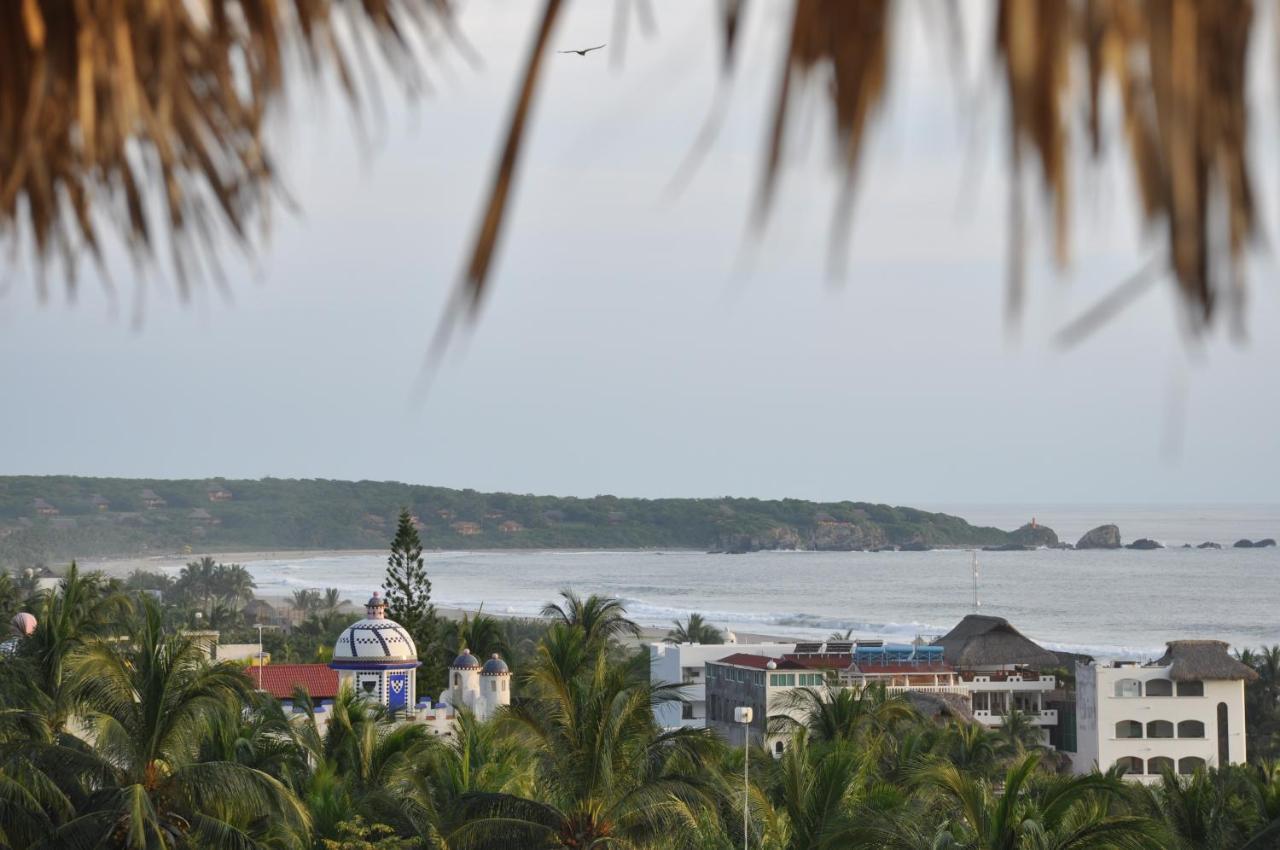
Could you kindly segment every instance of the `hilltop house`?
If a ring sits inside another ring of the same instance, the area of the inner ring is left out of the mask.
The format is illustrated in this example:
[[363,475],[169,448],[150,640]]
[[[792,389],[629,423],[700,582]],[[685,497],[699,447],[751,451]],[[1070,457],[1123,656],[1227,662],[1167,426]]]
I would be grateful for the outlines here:
[[504,534],[512,534],[521,532],[525,529],[521,523],[511,520],[507,520],[499,525],[499,531]]
[[1169,642],[1162,658],[1146,664],[1126,661],[1105,665],[1076,663],[1077,732],[1078,746],[1072,765],[1077,773],[1121,767],[1131,780],[1147,783],[1157,782],[1165,770],[1187,775],[1206,765],[1221,766],[1246,761],[1244,682],[1255,680],[1259,674],[1230,655],[1227,643],[1213,640],[1178,640]]
[[207,497],[210,502],[224,502],[232,500],[233,496],[231,492],[222,486],[212,485],[207,489]]
[[97,512],[105,512],[109,510],[110,506],[109,501],[99,494],[95,494],[90,498],[90,503]]
[[51,504],[42,498],[36,498],[33,503],[35,514],[42,517],[50,517],[60,515],[60,509]]
[[194,522],[209,525],[215,525],[220,524],[221,520],[214,516],[207,510],[203,508],[195,508],[188,514],[188,518]]
[[481,534],[482,530],[481,526],[477,522],[463,521],[454,521],[450,526],[454,532],[462,536],[473,536]]
[[141,492],[141,500],[145,509],[149,510],[153,510],[167,506],[167,501],[161,497],[151,489],[147,488]]

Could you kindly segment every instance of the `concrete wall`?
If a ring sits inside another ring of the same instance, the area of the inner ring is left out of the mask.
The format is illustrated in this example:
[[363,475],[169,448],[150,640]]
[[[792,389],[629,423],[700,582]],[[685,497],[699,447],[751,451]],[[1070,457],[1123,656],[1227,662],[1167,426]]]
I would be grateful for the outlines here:
[[736,644],[676,644],[654,643],[649,645],[652,683],[684,683],[681,694],[691,705],[690,717],[683,717],[684,707],[678,703],[668,703],[654,708],[655,721],[664,728],[684,726],[703,727],[706,717],[705,664],[736,653],[756,654],[776,658],[794,650],[794,643]]

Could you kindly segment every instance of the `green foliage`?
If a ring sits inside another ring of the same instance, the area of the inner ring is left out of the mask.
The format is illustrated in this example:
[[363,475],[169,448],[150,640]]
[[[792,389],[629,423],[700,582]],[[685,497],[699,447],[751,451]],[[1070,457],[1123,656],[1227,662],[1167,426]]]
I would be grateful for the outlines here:
[[665,642],[674,644],[687,643],[714,644],[723,644],[725,637],[722,631],[704,620],[700,613],[694,612],[688,616],[686,622],[673,621],[674,628],[664,637]]
[[[1133,848],[1264,850],[1280,843],[1280,767],[1275,762],[1214,768],[1140,787],[1113,773],[1064,777],[1013,723],[1002,729],[925,719],[885,690],[800,690],[772,709],[771,731],[786,737],[780,758],[761,747],[750,748],[750,782],[744,790],[744,753],[707,730],[657,728],[652,707],[679,698],[679,686],[652,685],[647,654],[622,648],[629,621],[617,600],[562,595],[552,624],[469,618],[456,626],[459,640],[522,655],[512,705],[484,723],[462,709],[451,735],[438,737],[424,724],[406,723],[346,689],[323,714],[301,693],[290,707],[254,690],[243,669],[213,661],[173,624],[182,605],[203,603],[199,593],[156,599],[73,567],[57,588],[36,598],[41,627],[0,664],[0,849],[96,847],[171,850],[224,847],[343,850],[485,850],[511,847],[640,850],[730,850],[741,846],[745,807],[751,847],[762,850],[969,849],[980,850],[1126,850]],[[338,594],[318,594],[304,625],[266,640],[327,640],[345,621],[333,616]],[[155,578],[140,573],[127,586],[152,591]],[[1259,669],[1269,662],[1258,652],[1246,658]]]
[[[420,519],[426,544],[437,549],[506,548],[710,548],[726,537],[745,535],[773,539],[780,532],[791,532],[800,547],[811,545],[820,516],[866,531],[896,545],[916,541],[934,545],[998,545],[1009,541],[1006,531],[972,526],[957,517],[905,508],[854,502],[820,503],[790,499],[627,499],[604,495],[588,499],[480,492],[386,482],[315,480],[217,480],[235,496],[231,501],[210,502],[208,481],[36,476],[0,476],[0,567],[24,568],[65,559],[184,551],[184,547],[207,552],[265,549],[369,549],[382,547],[405,506]],[[45,499],[62,511],[58,518],[36,516],[32,507],[36,498]],[[147,510],[139,494],[149,488],[165,500],[166,505]],[[110,502],[102,512],[92,500],[96,494]]]
[[383,587],[385,591],[389,616],[408,629],[415,638],[429,625],[433,624],[435,613],[431,600],[431,584],[426,572],[422,543],[409,511],[401,509],[396,534],[392,542]]

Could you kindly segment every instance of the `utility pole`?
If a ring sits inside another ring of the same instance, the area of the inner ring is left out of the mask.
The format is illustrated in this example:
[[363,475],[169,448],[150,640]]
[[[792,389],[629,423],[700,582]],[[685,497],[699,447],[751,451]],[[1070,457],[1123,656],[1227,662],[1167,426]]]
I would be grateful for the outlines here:
[[257,660],[258,671],[257,675],[258,681],[258,689],[260,692],[263,688],[263,668],[264,658],[263,635],[264,624],[256,624],[259,637],[259,650]]
[[743,820],[743,850],[749,850],[749,733],[750,725],[753,719],[753,709],[749,707],[736,707],[735,712],[735,720],[743,726],[744,772],[744,797]]

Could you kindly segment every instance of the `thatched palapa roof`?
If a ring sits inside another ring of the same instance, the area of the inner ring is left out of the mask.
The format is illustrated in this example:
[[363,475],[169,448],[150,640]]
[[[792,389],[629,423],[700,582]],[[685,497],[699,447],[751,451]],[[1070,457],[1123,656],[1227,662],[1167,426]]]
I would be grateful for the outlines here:
[[1217,640],[1179,640],[1167,642],[1167,651],[1153,666],[1168,666],[1170,670],[1169,677],[1175,681],[1220,680],[1237,680],[1252,681],[1258,679],[1258,673],[1229,654],[1229,643]]
[[953,718],[967,722],[973,722],[975,718],[971,711],[968,699],[958,694],[925,692],[909,690],[905,692],[905,697],[922,716],[932,719],[945,718]]
[[933,644],[944,647],[944,660],[955,667],[966,668],[1011,665],[1026,665],[1036,667],[1054,667],[1058,665],[1057,656],[1024,636],[1003,618],[985,615],[972,614],[967,616],[946,635],[936,640]]

